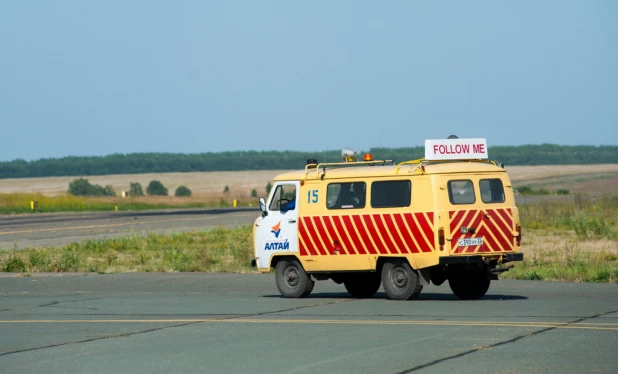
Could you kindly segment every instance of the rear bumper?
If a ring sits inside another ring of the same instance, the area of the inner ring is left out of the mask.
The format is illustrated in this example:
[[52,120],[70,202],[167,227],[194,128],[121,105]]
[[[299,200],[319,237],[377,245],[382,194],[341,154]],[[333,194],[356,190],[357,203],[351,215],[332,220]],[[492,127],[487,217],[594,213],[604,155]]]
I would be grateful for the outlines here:
[[[497,256],[488,255],[484,256],[478,255],[472,256],[458,256],[440,257],[439,262],[440,265],[457,264],[474,264],[483,262],[483,258],[491,257],[495,257]],[[524,257],[524,253],[510,253],[502,255],[502,263],[506,263],[516,261],[523,261]]]

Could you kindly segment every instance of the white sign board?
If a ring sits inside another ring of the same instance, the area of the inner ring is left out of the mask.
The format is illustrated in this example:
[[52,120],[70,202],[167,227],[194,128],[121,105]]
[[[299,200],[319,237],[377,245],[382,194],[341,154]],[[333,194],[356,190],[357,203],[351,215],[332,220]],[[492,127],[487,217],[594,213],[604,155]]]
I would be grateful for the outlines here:
[[482,138],[476,138],[472,139],[431,139],[425,140],[425,160],[441,160],[464,159],[487,159],[488,157],[486,139]]

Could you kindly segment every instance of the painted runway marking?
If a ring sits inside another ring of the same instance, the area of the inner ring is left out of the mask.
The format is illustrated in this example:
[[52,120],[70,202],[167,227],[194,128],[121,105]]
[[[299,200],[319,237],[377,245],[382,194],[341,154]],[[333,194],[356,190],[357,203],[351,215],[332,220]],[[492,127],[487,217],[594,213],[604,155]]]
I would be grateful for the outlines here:
[[399,321],[395,320],[321,320],[295,319],[240,319],[138,319],[134,320],[126,319],[100,320],[0,320],[0,324],[60,324],[64,323],[68,324],[75,323],[117,323],[121,324],[132,323],[245,323],[298,324],[339,324],[362,325],[415,325],[438,326],[463,326],[486,327],[522,327],[545,328],[568,329],[601,330],[618,331],[618,323],[588,323],[580,322],[573,324],[566,322],[507,322],[485,321],[442,321],[404,320]]

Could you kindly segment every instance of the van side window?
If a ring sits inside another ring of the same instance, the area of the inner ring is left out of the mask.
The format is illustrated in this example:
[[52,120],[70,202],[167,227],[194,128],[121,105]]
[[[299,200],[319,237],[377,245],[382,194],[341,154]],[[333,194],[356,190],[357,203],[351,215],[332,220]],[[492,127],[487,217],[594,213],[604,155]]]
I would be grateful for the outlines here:
[[375,208],[402,207],[406,207],[410,206],[411,200],[411,182],[406,180],[402,181],[381,181],[372,183],[371,188],[371,206]]
[[363,182],[356,182],[352,183],[332,183],[327,186],[327,209],[357,209],[365,207],[366,197],[366,184]]
[[479,182],[480,189],[482,201],[485,203],[501,203],[505,202],[505,197],[503,184],[501,180],[497,178],[495,179],[484,179]]
[[468,180],[452,180],[448,182],[448,191],[450,203],[454,205],[461,204],[472,204],[476,201],[474,189],[472,181]]
[[296,197],[296,186],[293,184],[285,184],[277,186],[277,187],[272,197],[269,207],[269,211],[275,211],[280,210],[284,212],[295,209]]

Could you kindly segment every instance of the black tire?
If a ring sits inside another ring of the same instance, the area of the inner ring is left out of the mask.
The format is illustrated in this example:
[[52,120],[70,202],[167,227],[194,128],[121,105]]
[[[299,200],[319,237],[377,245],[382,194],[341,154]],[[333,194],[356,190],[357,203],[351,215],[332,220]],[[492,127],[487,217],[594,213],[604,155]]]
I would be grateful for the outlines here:
[[454,295],[463,300],[475,300],[484,296],[488,290],[491,282],[484,271],[467,272],[454,275],[449,277],[449,285]]
[[416,298],[422,290],[422,286],[420,283],[420,278],[418,272],[412,269],[408,262],[404,260],[398,260],[385,263],[382,269],[382,285],[388,297],[388,298],[396,300],[408,300]]
[[381,281],[380,276],[376,273],[361,273],[347,276],[344,280],[344,285],[346,289],[353,297],[358,298],[369,298],[375,295],[380,287]]
[[315,282],[311,280],[300,263],[296,260],[281,260],[276,267],[276,284],[279,291],[283,297],[290,298],[303,298],[308,296],[313,289]]

